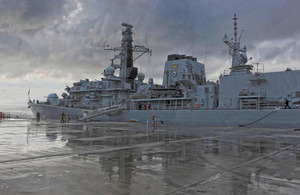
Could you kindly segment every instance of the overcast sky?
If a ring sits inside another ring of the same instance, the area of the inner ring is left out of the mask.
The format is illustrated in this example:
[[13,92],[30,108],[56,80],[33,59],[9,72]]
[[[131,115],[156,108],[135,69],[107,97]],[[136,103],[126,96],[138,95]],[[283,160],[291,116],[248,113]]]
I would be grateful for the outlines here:
[[248,51],[248,57],[253,57],[252,63],[258,62],[264,64],[265,71],[279,71],[287,68],[300,69],[299,59],[300,47],[300,0],[294,0],[0,0],[0,107],[25,106],[27,101],[27,91],[31,87],[31,99],[42,99],[50,93],[55,92],[60,96],[66,86],[83,78],[100,79],[104,68],[110,64],[109,59],[113,58],[114,53],[103,50],[99,45],[119,46],[121,37],[121,22],[131,23],[134,27],[134,43],[149,46],[153,52],[152,57],[146,56],[135,62],[140,71],[145,72],[147,77],[152,76],[156,82],[161,82],[164,64],[168,54],[177,53],[191,55],[197,57],[200,62],[205,62],[208,80],[217,80],[220,72],[230,67],[228,47],[221,41],[225,33],[232,38],[233,25],[232,16],[236,12],[238,19],[238,33],[243,29],[242,45],[247,45]]

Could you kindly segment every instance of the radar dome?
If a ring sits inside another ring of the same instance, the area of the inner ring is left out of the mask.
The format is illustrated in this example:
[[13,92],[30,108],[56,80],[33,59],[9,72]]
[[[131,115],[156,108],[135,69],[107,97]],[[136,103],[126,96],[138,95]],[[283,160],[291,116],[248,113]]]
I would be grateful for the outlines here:
[[115,68],[112,66],[108,66],[105,70],[105,74],[108,75],[114,75],[115,71]]
[[141,72],[139,73],[138,74],[138,79],[139,81],[143,81],[145,77],[145,74]]
[[55,93],[51,93],[53,94],[49,94],[47,98],[50,99],[50,98],[57,99],[58,99],[58,95]]

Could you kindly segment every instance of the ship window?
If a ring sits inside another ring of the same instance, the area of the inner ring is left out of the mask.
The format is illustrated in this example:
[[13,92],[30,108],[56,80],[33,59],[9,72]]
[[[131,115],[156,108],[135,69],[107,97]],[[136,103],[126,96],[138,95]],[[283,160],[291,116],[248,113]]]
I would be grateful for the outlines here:
[[205,87],[205,93],[209,93],[209,88],[207,87]]
[[191,79],[191,75],[188,75],[188,79]]
[[182,79],[185,79],[185,74],[182,74]]
[[300,96],[300,91],[296,91],[295,96],[295,97],[299,98]]

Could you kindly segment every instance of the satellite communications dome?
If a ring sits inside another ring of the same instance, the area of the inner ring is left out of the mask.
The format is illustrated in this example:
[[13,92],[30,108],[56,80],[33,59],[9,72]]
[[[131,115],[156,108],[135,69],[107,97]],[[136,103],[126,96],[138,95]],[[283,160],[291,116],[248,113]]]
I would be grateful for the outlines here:
[[138,74],[138,79],[139,81],[143,81],[145,78],[145,74],[141,72],[139,73]]
[[108,75],[114,75],[115,71],[115,68],[113,66],[109,66],[105,69],[105,73]]

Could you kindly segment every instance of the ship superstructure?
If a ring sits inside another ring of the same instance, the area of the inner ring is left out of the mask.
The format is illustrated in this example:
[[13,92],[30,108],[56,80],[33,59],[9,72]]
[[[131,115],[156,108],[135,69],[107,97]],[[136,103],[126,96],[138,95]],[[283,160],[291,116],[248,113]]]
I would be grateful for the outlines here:
[[[72,87],[65,87],[66,93],[62,93],[62,100],[55,93],[48,95],[46,102],[38,102],[42,105],[48,105],[66,108],[75,108],[90,109],[90,110],[117,105],[123,105],[129,103],[130,94],[135,93],[139,85],[143,83],[142,77],[143,73],[140,73],[139,80],[134,79],[138,76],[138,69],[133,66],[133,61],[138,58],[133,59],[133,53],[137,52],[141,53],[138,57],[146,53],[151,53],[150,49],[144,46],[138,45],[133,45],[132,30],[133,26],[126,23],[121,24],[125,28],[122,32],[121,46],[113,48],[105,46],[104,50],[116,51],[120,52],[111,60],[111,65],[104,69],[103,74],[105,76],[101,81],[99,80],[90,81],[89,79],[80,80],[79,82],[74,82]],[[120,74],[116,77],[115,73],[115,69],[119,69]],[[117,60],[120,63],[116,63]]]
[[[255,125],[265,127],[296,127],[300,125],[300,110],[298,106],[300,102],[300,71],[288,69],[280,72],[255,72],[247,56],[247,47],[240,47],[241,34],[238,38],[237,18],[235,13],[233,20],[233,38],[231,39],[225,34],[223,41],[230,49],[229,53],[232,59],[230,74],[221,74],[218,82],[211,82],[206,79],[205,65],[192,56],[177,54],[168,55],[164,68],[162,84],[155,84],[152,77],[148,82],[144,82],[145,73],[138,73],[137,68],[133,66],[133,52],[140,52],[140,56],[146,53],[151,53],[150,49],[144,46],[133,45],[132,31],[133,25],[122,23],[123,28],[121,46],[113,49],[106,45],[105,50],[120,51],[111,61],[111,65],[105,69],[103,73],[105,77],[100,81],[81,80],[66,88],[66,93],[62,94],[62,100],[55,94],[50,94],[46,102],[38,103],[29,101],[29,105],[35,115],[45,119],[59,119],[61,112],[70,115],[71,119],[78,119],[85,115],[86,119],[105,121],[134,121],[147,122],[154,116],[165,123],[174,124],[217,126]],[[115,75],[115,69],[120,69],[119,77]],[[113,113],[118,110],[118,114]]]
[[175,54],[168,55],[168,58],[165,64],[163,83],[162,85],[158,85],[151,82],[139,86],[137,93],[131,96],[132,108],[136,108],[141,104],[143,110],[145,103],[150,109],[157,110],[199,109],[209,109],[209,110],[217,108],[217,103],[216,94],[218,86],[217,83],[210,82],[206,82],[206,78],[204,64],[197,61],[197,58],[190,56]]
[[219,104],[218,109],[265,109],[282,108],[287,101],[289,102],[291,107],[298,108],[300,101],[300,70],[292,70],[288,67],[285,71],[277,72],[253,72],[253,65],[249,64],[245,64],[248,62],[245,45],[242,49],[240,46],[240,41],[241,35],[237,40],[237,18],[235,13],[233,20],[234,20],[234,39],[230,43],[226,33],[223,39],[224,43],[229,46],[232,59],[232,63],[231,70],[229,75],[221,75],[220,78]]

